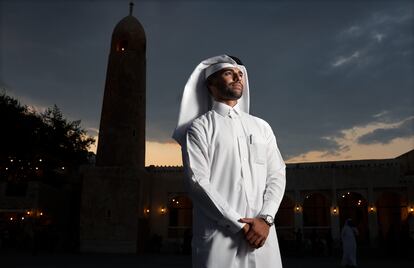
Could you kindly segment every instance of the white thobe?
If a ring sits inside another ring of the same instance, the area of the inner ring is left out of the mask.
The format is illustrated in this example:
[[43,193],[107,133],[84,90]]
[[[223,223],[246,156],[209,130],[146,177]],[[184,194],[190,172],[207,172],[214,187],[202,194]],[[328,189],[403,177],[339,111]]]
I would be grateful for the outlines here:
[[342,263],[343,266],[357,266],[356,257],[356,253],[357,247],[356,240],[355,236],[358,232],[356,228],[352,227],[347,224],[346,223],[343,227],[341,235],[342,241],[343,250]]
[[238,219],[247,217],[252,218],[262,214],[275,216],[284,193],[286,180],[285,165],[277,145],[275,136],[269,124],[263,120],[241,111],[237,105],[232,107],[220,102],[214,102],[212,110],[194,120],[187,132],[186,143],[183,147],[183,159],[187,180],[188,190],[194,206],[193,213],[193,238],[192,242],[193,258],[193,267],[236,268],[277,268],[282,266],[276,231],[274,227],[270,228],[269,234],[264,246],[258,249],[250,247],[242,230],[244,223],[240,223]]

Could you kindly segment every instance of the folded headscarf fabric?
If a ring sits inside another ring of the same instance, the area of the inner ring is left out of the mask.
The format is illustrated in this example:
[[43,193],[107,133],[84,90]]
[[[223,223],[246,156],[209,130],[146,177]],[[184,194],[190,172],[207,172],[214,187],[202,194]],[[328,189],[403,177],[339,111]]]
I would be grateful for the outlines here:
[[172,136],[182,147],[184,145],[186,132],[192,121],[210,110],[212,106],[212,98],[209,94],[206,82],[207,77],[216,72],[224,68],[233,67],[239,68],[243,73],[244,84],[243,95],[238,101],[240,108],[243,112],[249,113],[249,88],[247,70],[243,65],[237,63],[231,56],[225,55],[220,55],[203,60],[194,70],[190,76],[184,88],[179,113],[177,126]]

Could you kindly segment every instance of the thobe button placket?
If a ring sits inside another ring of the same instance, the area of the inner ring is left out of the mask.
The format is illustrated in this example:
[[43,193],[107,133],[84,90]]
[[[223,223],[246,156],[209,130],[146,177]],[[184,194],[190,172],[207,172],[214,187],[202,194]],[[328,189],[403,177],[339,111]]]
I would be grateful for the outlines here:
[[237,132],[242,134],[244,136],[238,136],[241,166],[241,170],[243,181],[243,186],[246,196],[247,201],[250,205],[254,203],[254,201],[251,196],[250,192],[252,189],[252,176],[249,165],[249,151],[248,144],[249,140],[247,138],[241,118],[242,117],[238,117],[235,121],[235,126],[237,130]]

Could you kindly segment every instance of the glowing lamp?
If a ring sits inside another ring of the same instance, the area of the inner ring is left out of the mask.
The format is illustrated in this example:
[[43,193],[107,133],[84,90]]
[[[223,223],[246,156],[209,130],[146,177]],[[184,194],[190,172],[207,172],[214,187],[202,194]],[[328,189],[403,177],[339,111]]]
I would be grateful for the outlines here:
[[164,207],[163,206],[160,210],[161,214],[165,214],[166,212],[166,208]]

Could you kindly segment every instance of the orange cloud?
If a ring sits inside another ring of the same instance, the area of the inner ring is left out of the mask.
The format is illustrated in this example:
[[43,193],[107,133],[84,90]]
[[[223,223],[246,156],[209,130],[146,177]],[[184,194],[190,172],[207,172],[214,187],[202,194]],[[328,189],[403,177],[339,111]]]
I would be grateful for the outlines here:
[[396,138],[385,144],[381,143],[367,144],[361,144],[357,142],[358,138],[377,129],[388,128],[392,128],[402,124],[403,121],[395,123],[378,123],[376,122],[365,125],[343,130],[343,137],[323,137],[326,139],[334,141],[338,144],[340,149],[334,152],[324,151],[310,151],[291,158],[286,161],[290,163],[305,162],[330,161],[349,160],[372,159],[383,159],[396,157],[414,148],[414,135],[404,138]]

